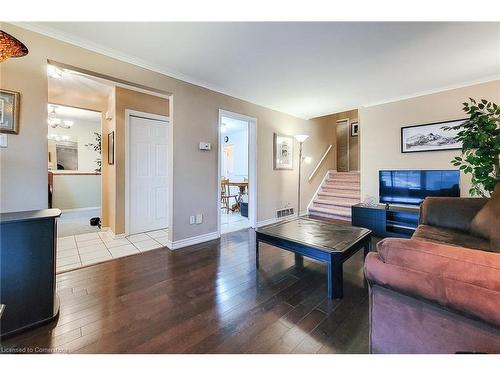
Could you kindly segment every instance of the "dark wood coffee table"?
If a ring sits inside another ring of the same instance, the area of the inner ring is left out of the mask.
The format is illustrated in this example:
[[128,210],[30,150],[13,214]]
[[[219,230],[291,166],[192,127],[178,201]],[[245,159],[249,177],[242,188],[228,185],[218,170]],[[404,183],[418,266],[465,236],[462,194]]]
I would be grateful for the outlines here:
[[328,297],[332,299],[343,298],[343,263],[363,247],[365,256],[371,249],[371,230],[310,218],[298,218],[291,220],[261,227],[256,230],[256,265],[259,269],[259,243],[263,242],[295,253],[296,266],[303,267],[303,255],[321,262],[325,262],[327,266],[328,284]]

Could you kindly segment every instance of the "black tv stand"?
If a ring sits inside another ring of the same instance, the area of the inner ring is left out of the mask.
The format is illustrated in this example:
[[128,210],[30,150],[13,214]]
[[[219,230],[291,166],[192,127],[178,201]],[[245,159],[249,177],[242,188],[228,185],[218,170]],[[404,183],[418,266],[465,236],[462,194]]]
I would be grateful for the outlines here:
[[352,225],[370,229],[377,237],[400,237],[407,238],[411,237],[418,225],[419,215],[419,207],[415,207],[397,206],[381,204],[371,205],[357,204],[352,207]]

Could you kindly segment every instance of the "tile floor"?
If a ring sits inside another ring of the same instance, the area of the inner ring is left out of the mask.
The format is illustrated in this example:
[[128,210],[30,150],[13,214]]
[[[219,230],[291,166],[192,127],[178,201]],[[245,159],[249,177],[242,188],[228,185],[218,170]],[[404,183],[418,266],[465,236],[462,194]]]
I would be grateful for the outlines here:
[[109,260],[163,247],[167,245],[168,233],[166,229],[162,229],[144,233],[132,235],[122,238],[114,239],[106,232],[97,232],[74,235],[57,238],[57,251],[56,272],[59,273],[98,263]]
[[241,216],[239,212],[229,212],[229,214],[222,210],[221,217],[221,233],[227,233],[251,227],[248,218]]
[[57,237],[63,237],[87,233],[99,232],[98,227],[90,226],[90,218],[100,216],[100,209],[87,209],[83,210],[76,211],[66,210],[62,210],[61,217],[57,220],[58,226]]

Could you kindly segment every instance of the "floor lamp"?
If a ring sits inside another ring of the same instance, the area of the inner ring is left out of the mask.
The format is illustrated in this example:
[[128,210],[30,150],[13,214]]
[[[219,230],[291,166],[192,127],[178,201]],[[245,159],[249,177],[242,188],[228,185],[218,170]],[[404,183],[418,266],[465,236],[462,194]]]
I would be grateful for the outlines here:
[[310,136],[301,134],[302,135],[295,135],[295,138],[299,144],[299,163],[298,167],[299,171],[298,184],[298,193],[297,216],[300,217],[300,208],[301,188],[301,166],[303,161],[302,150],[302,146],[304,142],[304,141]]

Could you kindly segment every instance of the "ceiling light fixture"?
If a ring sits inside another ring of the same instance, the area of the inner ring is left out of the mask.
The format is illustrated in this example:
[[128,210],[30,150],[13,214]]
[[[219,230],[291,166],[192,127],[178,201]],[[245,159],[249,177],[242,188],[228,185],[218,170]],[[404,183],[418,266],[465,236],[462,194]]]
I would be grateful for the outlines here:
[[60,127],[67,129],[71,128],[73,126],[74,122],[70,120],[64,120],[62,124],[61,123]]
[[56,106],[52,106],[54,105],[50,106],[51,109],[49,113],[49,117],[53,117],[57,115],[56,110]]
[[48,125],[52,128],[56,128],[59,127],[65,129],[70,129],[74,124],[74,122],[70,120],[62,120],[58,118],[54,117],[50,117],[47,121]]
[[55,128],[60,124],[61,120],[57,118],[53,117],[52,117],[48,119],[47,122],[50,127]]
[[10,58],[21,57],[27,55],[29,51],[27,47],[21,42],[17,39],[11,35],[1,30],[0,31],[0,63]]

